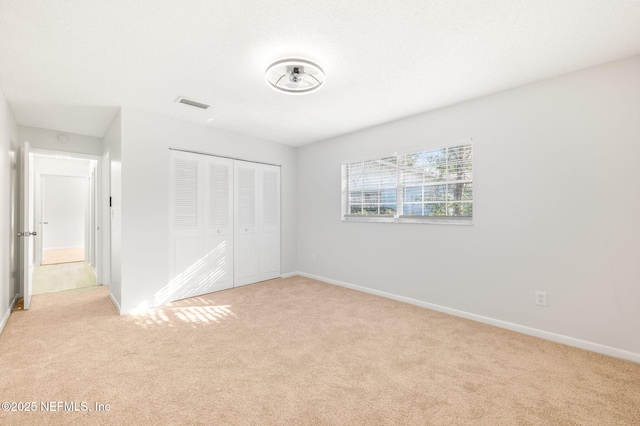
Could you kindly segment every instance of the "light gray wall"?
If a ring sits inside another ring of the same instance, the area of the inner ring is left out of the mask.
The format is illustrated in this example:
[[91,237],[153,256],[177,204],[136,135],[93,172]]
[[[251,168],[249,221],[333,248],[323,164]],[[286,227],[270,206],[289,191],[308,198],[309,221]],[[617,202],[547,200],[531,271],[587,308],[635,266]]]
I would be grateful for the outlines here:
[[111,207],[108,214],[109,226],[108,233],[104,234],[109,236],[110,243],[109,246],[110,256],[105,263],[105,268],[109,268],[109,275],[110,295],[112,300],[116,303],[116,306],[120,311],[122,290],[121,273],[121,261],[122,257],[121,253],[122,237],[122,195],[121,172],[122,114],[121,110],[116,116],[104,136],[103,149],[109,152],[109,192],[104,196],[106,205],[109,206],[109,197],[111,197]]
[[294,148],[250,137],[159,116],[123,107],[122,117],[122,313],[160,303],[156,297],[168,283],[170,183],[170,147],[281,165],[282,181],[282,273],[296,271],[295,203],[296,191],[296,152]]
[[[298,229],[297,242],[299,271],[539,330],[630,352],[640,359],[640,221],[640,174],[637,167],[640,156],[640,56],[541,82],[300,148],[298,152]],[[470,139],[474,140],[474,226],[340,222],[341,162]],[[536,289],[548,292],[549,307],[537,307],[533,301]]]
[[[103,151],[103,143],[102,139],[94,137],[45,129],[19,126],[20,146],[25,141],[29,142],[33,148],[85,154],[102,155]],[[68,142],[62,143],[57,140],[58,136],[62,134],[69,136]]]
[[10,309],[18,291],[17,249],[18,247],[16,235],[18,231],[17,214],[17,171],[18,143],[18,129],[11,110],[2,91],[0,89],[0,331],[2,330],[10,314]]
[[76,176],[89,178],[91,174],[91,160],[86,159],[74,158],[65,159],[56,157],[49,155],[34,154],[33,159],[32,166],[35,174],[45,174],[63,176]]

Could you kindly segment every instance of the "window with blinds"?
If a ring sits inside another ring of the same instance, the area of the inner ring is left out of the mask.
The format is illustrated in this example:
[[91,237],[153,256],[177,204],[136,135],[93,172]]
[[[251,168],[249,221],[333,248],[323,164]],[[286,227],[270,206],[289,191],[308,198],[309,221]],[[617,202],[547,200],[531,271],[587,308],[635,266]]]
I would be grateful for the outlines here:
[[473,216],[473,184],[472,144],[459,145],[352,163],[343,164],[343,220],[357,220],[411,222],[428,220],[470,222]]
[[348,197],[349,205],[347,215],[377,215],[392,216],[396,213],[397,205],[397,157],[388,157],[369,161],[347,164],[345,170],[348,189]]

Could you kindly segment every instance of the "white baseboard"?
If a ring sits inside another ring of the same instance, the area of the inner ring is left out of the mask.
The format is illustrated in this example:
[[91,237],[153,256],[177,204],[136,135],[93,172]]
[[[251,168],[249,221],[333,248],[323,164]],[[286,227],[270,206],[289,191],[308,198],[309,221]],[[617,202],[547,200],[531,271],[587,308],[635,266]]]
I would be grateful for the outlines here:
[[21,296],[20,294],[16,294],[6,313],[4,314],[1,322],[0,323],[0,333],[2,332],[6,324],[15,305],[18,300]]
[[110,299],[115,306],[119,314],[122,314],[120,305],[117,301],[115,297],[114,297],[112,293],[109,293],[109,295]]
[[287,278],[299,275],[301,274],[298,272],[289,272],[291,273],[286,273],[281,275],[281,278]]
[[327,278],[303,272],[298,272],[291,275],[298,275],[363,292],[399,301],[464,318],[510,330],[537,337],[575,347],[610,356],[640,363],[640,354],[568,336],[558,334],[517,324],[450,308],[386,292]]

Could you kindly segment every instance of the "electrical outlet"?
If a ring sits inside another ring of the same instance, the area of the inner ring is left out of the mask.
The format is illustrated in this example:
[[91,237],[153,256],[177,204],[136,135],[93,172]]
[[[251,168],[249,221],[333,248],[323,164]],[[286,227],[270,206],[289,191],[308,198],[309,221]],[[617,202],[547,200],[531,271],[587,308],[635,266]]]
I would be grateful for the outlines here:
[[315,254],[314,253],[311,257],[312,262],[316,262],[317,260],[317,255]]
[[547,293],[542,291],[536,291],[535,294],[536,301],[536,305],[541,306],[548,306],[547,299]]

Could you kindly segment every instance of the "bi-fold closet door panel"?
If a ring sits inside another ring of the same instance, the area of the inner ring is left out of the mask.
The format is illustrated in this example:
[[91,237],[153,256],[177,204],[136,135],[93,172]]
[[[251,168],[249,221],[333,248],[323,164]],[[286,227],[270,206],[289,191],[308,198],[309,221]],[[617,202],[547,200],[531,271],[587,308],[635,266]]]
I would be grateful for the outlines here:
[[168,300],[177,300],[233,287],[233,160],[184,152],[172,151],[171,157],[171,177],[172,181],[171,204],[170,283],[163,296]]
[[265,280],[281,277],[281,231],[280,226],[281,222],[280,211],[280,167],[262,165],[261,180],[261,192],[259,198],[259,204],[261,207],[260,223],[261,229],[259,243],[259,249],[260,279]]
[[203,156],[203,162],[205,166],[205,190],[204,194],[205,212],[205,250],[207,263],[211,266],[206,280],[217,283],[215,287],[207,292],[229,288],[233,287],[233,167],[233,160],[209,156]]
[[256,199],[258,195],[257,186],[258,174],[254,164],[236,162],[234,166],[235,178],[235,203],[234,207],[235,229],[234,239],[235,247],[234,272],[236,285],[243,285],[259,281],[258,252],[258,211]]
[[233,287],[280,277],[280,167],[178,151],[172,151],[171,158],[172,199],[171,222],[171,279],[167,292],[168,300],[176,300]]
[[235,286],[243,285],[280,277],[281,273],[280,250],[280,168],[276,166],[247,162],[236,160],[234,165],[235,183],[235,201],[234,206],[235,228],[235,253],[234,272]]

